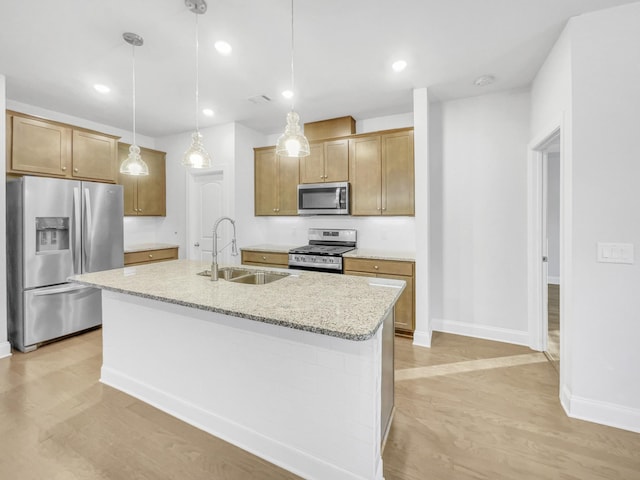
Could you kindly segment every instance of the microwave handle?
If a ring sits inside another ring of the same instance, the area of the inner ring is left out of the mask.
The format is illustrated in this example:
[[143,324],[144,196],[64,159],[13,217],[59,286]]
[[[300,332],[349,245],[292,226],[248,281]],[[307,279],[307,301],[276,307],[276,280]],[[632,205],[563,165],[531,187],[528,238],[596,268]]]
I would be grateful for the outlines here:
[[335,204],[336,208],[340,209],[340,199],[341,189],[340,187],[336,187],[336,197]]

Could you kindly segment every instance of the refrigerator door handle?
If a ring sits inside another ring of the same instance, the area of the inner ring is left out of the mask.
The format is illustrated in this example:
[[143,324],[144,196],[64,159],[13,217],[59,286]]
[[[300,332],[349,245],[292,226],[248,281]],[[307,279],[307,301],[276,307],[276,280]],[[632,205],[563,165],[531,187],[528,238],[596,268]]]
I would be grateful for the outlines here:
[[84,285],[74,284],[69,285],[63,285],[58,288],[46,288],[41,291],[33,290],[31,295],[35,297],[39,296],[56,295],[62,293],[77,291],[93,288],[95,287],[89,287]]
[[81,221],[80,192],[78,187],[74,187],[73,192],[73,214],[72,246],[71,249],[74,275],[81,273],[81,258],[80,254],[81,236],[81,229],[80,231]]
[[91,198],[90,192],[88,188],[83,188],[84,196],[84,206],[83,210],[84,216],[83,248],[83,270],[86,270],[86,266],[91,255],[91,235],[93,231],[92,219]]

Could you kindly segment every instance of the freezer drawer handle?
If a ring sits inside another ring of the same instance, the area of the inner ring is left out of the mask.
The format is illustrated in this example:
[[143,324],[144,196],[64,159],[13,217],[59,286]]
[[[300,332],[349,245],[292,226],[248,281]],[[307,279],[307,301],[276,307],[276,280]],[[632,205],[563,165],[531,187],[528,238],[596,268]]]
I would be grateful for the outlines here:
[[80,286],[76,285],[67,285],[69,286],[64,286],[57,288],[53,288],[42,291],[34,292],[32,296],[39,296],[54,295],[56,294],[83,290],[93,288],[93,287]]

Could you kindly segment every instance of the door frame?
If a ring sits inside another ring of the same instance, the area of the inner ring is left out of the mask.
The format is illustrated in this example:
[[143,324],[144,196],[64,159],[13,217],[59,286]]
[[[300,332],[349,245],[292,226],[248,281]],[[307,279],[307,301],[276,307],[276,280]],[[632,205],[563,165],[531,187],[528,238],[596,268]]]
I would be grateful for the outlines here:
[[[225,195],[228,195],[227,174],[227,170],[224,165],[219,167],[208,169],[192,169],[187,172],[186,179],[186,247],[187,259],[193,260],[192,252],[193,244],[195,241],[192,222],[193,208],[193,196],[195,188],[196,179],[206,176],[213,175],[221,175],[223,184],[225,189]],[[226,216],[230,213],[228,211],[229,207],[228,200],[225,196],[223,208]]]
[[[546,295],[544,291],[547,282],[546,275],[546,265],[542,262],[542,258],[545,254],[546,244],[544,237],[546,216],[545,210],[546,206],[545,192],[546,188],[546,148],[560,135],[560,143],[560,257],[561,271],[564,257],[566,253],[563,248],[563,202],[564,198],[563,179],[563,170],[564,142],[562,124],[561,120],[550,125],[531,141],[528,146],[527,172],[528,182],[528,308],[529,343],[530,348],[543,352],[547,346],[548,319],[545,304]],[[565,276],[561,272],[561,279]]]

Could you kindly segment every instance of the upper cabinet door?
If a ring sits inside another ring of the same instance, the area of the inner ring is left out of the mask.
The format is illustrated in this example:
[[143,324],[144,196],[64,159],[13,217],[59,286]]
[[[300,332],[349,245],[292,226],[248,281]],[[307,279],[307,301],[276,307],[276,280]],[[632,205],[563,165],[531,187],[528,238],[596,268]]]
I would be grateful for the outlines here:
[[73,130],[72,175],[75,178],[88,179],[103,182],[116,183],[117,143],[117,138],[105,135],[79,130]]
[[382,215],[414,215],[414,185],[415,181],[414,170],[414,137],[413,130],[381,135],[382,149]]
[[141,149],[143,160],[147,163],[149,170],[149,175],[137,177],[137,214],[147,216],[166,216],[166,163],[165,159],[166,155],[164,152],[148,149]]
[[307,184],[324,182],[324,165],[325,161],[324,148],[324,143],[320,142],[310,144],[310,155],[305,157],[300,157],[300,183]]
[[63,177],[68,175],[68,169],[71,162],[71,129],[62,125],[37,119],[12,116],[11,169],[16,171]]
[[350,171],[349,178],[352,185],[351,192],[351,215],[381,215],[381,143],[379,135],[366,136],[349,139],[349,157]]
[[256,216],[277,215],[277,209],[278,205],[277,196],[278,181],[277,168],[277,164],[275,152],[275,147],[271,148],[265,148],[255,149],[254,164],[255,186],[254,211]]
[[349,140],[347,139],[340,140],[328,141],[324,143],[324,148],[325,172],[324,181],[329,182],[349,181]]
[[297,196],[297,188],[299,181],[299,159],[296,157],[278,157],[278,200],[277,215],[298,215]]

